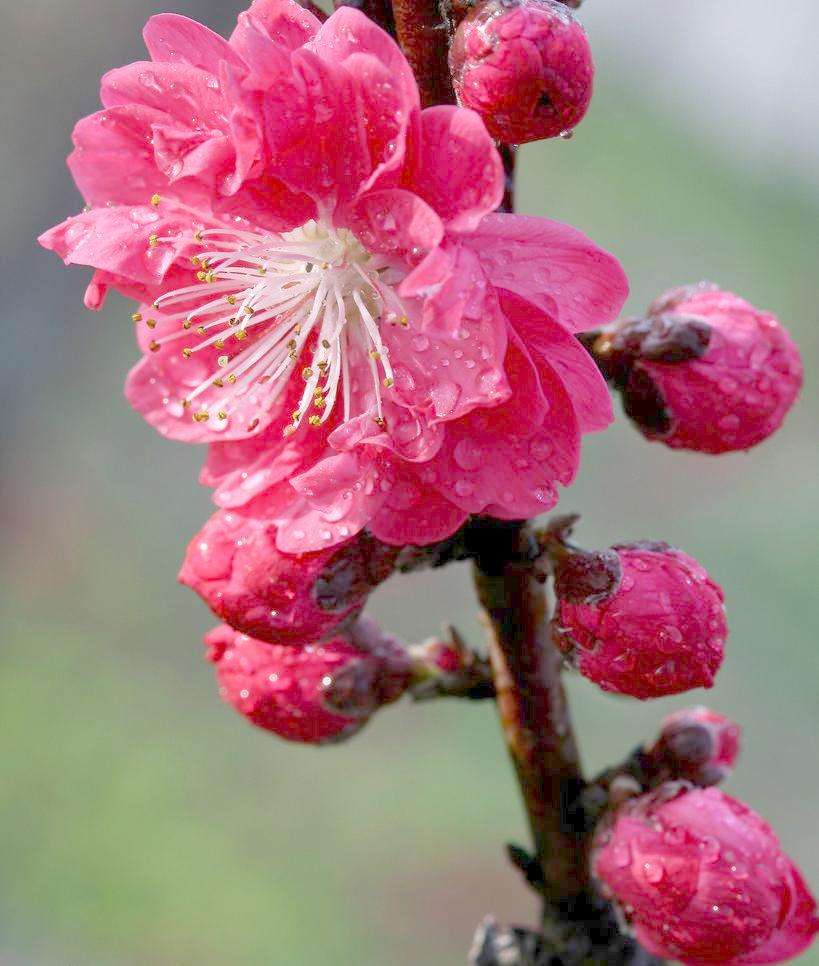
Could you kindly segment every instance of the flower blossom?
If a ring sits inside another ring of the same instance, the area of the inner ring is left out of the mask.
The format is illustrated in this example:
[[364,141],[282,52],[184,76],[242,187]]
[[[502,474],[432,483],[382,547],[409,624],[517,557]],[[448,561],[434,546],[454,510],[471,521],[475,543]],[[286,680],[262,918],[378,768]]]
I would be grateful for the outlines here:
[[395,42],[361,13],[344,6],[323,23],[291,0],[254,0],[227,41],[196,22],[167,13],[150,19],[144,31],[150,59],[111,71],[101,81],[102,110],[77,124],[69,167],[89,207],[42,235],[41,242],[67,262],[94,268],[85,304],[99,309],[110,287],[140,302],[133,316],[143,357],[126,380],[128,400],[162,435],[185,442],[212,444],[202,478],[220,507],[239,507],[265,494],[280,551],[304,554],[343,542],[365,528],[387,544],[429,543],[450,535],[472,513],[520,519],[548,510],[577,471],[581,433],[600,430],[611,421],[606,384],[574,334],[616,318],[628,288],[619,263],[573,228],[543,219],[494,213],[503,195],[503,168],[497,151],[478,114],[455,105],[420,109],[417,82]]

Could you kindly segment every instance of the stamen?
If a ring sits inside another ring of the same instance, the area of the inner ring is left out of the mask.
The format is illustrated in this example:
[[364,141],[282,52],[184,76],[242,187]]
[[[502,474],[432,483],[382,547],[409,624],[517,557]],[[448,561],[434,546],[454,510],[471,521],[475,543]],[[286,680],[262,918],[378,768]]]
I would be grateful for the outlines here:
[[[301,228],[282,234],[254,232],[245,228],[195,224],[185,238],[202,247],[190,260],[199,282],[160,295],[154,306],[179,327],[149,344],[152,352],[195,334],[195,340],[183,346],[180,354],[186,359],[211,348],[221,352],[232,334],[236,352],[216,355],[213,370],[187,393],[183,406],[208,393],[191,417],[202,424],[212,418],[225,425],[237,403],[254,387],[266,387],[259,398],[260,413],[247,424],[248,433],[259,427],[261,411],[269,411],[295,372],[304,384],[301,398],[283,432],[289,436],[306,419],[310,426],[318,427],[328,419],[341,392],[344,420],[374,404],[376,424],[384,428],[382,389],[394,386],[394,375],[379,324],[404,320],[407,314],[394,288],[401,274],[384,256],[371,256],[347,229],[331,229],[309,222]],[[371,394],[352,375],[369,371]],[[179,240],[152,235],[148,245]],[[157,325],[155,318],[146,320],[149,329]],[[155,195],[150,204],[158,205],[162,199]],[[134,322],[143,318],[135,312]]]

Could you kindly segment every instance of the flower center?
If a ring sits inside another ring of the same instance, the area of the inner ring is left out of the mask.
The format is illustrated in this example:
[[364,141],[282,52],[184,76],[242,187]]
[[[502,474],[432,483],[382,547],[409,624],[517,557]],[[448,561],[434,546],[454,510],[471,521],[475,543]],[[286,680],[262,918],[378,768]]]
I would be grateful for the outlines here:
[[[265,384],[264,407],[272,406],[296,369],[304,383],[303,393],[283,432],[290,435],[305,419],[314,427],[324,423],[339,400],[346,420],[374,406],[376,422],[383,426],[382,387],[389,388],[395,383],[388,350],[381,338],[379,323],[408,325],[407,316],[394,289],[406,273],[391,259],[367,252],[351,231],[324,226],[311,221],[298,229],[279,234],[225,227],[199,229],[193,237],[204,246],[202,253],[192,258],[200,284],[171,291],[158,298],[154,306],[181,323],[181,331],[155,340],[150,347],[156,352],[163,344],[196,335],[199,339],[181,350],[187,360],[208,349],[225,352],[217,356],[217,368],[189,392],[182,405],[193,407],[192,418],[201,423],[214,417],[225,425],[238,401],[253,389]],[[363,371],[369,374],[364,392],[352,374]],[[257,418],[247,425],[250,432],[260,424]]]

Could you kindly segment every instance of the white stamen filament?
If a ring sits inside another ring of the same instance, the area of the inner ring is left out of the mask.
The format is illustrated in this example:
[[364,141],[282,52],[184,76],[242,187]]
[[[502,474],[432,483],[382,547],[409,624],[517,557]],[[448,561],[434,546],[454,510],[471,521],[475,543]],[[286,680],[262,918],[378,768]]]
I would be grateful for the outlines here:
[[[193,418],[201,423],[215,413],[220,422],[228,420],[235,402],[254,387],[266,386],[259,402],[260,413],[270,409],[295,371],[304,382],[303,393],[284,433],[292,433],[306,417],[312,426],[325,423],[341,394],[344,420],[352,418],[354,404],[362,405],[360,387],[351,382],[351,355],[355,360],[355,373],[370,372],[376,423],[384,425],[382,387],[391,388],[395,377],[378,323],[388,321],[407,325],[406,313],[392,285],[399,279],[393,261],[368,253],[348,230],[322,227],[311,221],[301,228],[280,235],[223,227],[199,227],[193,237],[204,251],[192,258],[200,283],[165,293],[154,304],[169,320],[180,323],[180,330],[153,340],[151,350],[182,339],[191,342],[181,350],[185,359],[213,347],[221,351],[214,371],[188,392],[183,404],[188,406],[212,387],[219,390]],[[177,239],[153,237],[151,245]],[[259,424],[256,418],[247,424],[250,432]]]

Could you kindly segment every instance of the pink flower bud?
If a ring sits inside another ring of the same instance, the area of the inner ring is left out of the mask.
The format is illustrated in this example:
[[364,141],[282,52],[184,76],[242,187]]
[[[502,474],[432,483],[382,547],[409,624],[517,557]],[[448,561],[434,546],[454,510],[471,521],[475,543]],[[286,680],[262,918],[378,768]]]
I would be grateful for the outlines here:
[[605,596],[598,594],[581,601],[570,593],[565,583],[557,582],[558,597],[552,632],[554,641],[580,673],[606,690],[644,699],[679,693],[697,687],[710,687],[722,660],[727,630],[721,588],[709,578],[707,573],[692,557],[663,543],[635,543],[615,547],[621,572]]
[[778,839],[768,824],[748,807],[716,789],[696,789],[684,783],[669,783],[654,793],[625,803],[598,831],[592,855],[592,870],[607,897],[614,900],[642,946],[651,954],[692,966],[779,963],[807,949],[819,927],[814,899],[792,860],[782,852]]
[[669,447],[716,453],[749,449],[774,433],[797,398],[802,382],[802,364],[798,348],[773,315],[758,310],[737,296],[706,284],[667,292],[651,306],[647,319],[630,320],[615,326],[611,338],[614,355],[621,354],[620,384],[626,411],[649,439],[662,441]]
[[738,725],[726,717],[702,706],[674,712],[663,720],[660,737],[652,750],[654,756],[664,762],[674,777],[686,779],[700,786],[714,785],[726,778],[732,769],[740,748],[740,729]]
[[361,728],[378,708],[399,698],[411,682],[411,661],[395,640],[380,633],[371,622],[363,620],[347,633],[316,644],[278,646],[254,639],[221,624],[205,637],[209,660],[214,663],[222,698],[255,725],[270,731],[287,740],[317,744],[349,737]]
[[282,644],[326,637],[361,611],[371,590],[389,575],[397,552],[364,533],[325,551],[295,555],[284,554],[276,548],[276,529],[261,515],[257,515],[252,506],[239,510],[218,510],[190,544],[179,577],[180,581],[195,590],[218,617],[237,629],[261,640]]
[[504,143],[520,143],[553,137],[570,131],[584,116],[592,94],[594,67],[590,48],[584,29],[564,5],[556,0],[486,0],[461,22],[456,31],[450,53],[450,63],[455,91],[461,104],[479,113],[491,134]]

